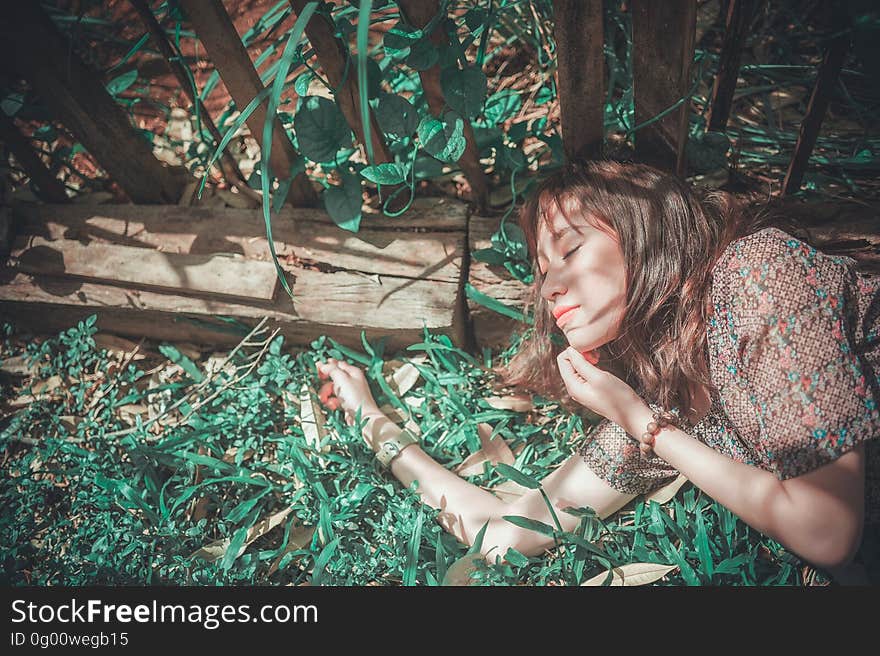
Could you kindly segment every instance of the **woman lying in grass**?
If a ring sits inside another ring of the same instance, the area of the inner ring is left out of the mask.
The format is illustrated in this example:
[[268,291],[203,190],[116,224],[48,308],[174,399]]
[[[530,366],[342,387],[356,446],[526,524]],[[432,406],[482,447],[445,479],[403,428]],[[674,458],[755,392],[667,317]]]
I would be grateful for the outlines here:
[[[824,254],[777,227],[767,227],[720,196],[699,200],[681,181],[646,166],[605,162],[570,165],[543,181],[521,212],[520,220],[534,265],[534,333],[507,366],[496,371],[498,386],[540,394],[572,410],[585,408],[604,417],[570,459],[541,482],[565,531],[573,530],[580,518],[562,511],[568,507],[591,507],[604,519],[636,497],[665,485],[679,473],[750,525],[842,582],[866,582],[865,563],[880,521],[880,444],[880,282],[856,272],[854,259]],[[481,552],[492,562],[510,547],[533,556],[552,546],[552,538],[507,522],[503,515],[519,515],[552,524],[550,512],[539,490],[531,490],[509,503],[459,477],[428,456],[419,446],[400,442],[401,430],[378,409],[361,368],[332,359],[318,363],[319,375],[332,379],[331,407],[342,407],[350,424],[360,407],[366,441],[390,463],[391,472],[407,486],[417,479],[423,501],[438,510],[443,527],[469,546],[487,521]],[[568,348],[554,344],[553,333],[561,335]]]

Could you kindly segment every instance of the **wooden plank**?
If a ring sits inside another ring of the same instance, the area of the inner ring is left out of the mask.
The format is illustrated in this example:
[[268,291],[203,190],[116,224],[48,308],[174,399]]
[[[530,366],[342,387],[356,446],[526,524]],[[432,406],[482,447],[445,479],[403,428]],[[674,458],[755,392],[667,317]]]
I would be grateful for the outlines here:
[[[640,125],[674,105],[689,91],[691,63],[693,59],[696,22],[696,0],[668,0],[661,2],[650,0],[633,0],[630,4],[632,15],[633,43],[632,66],[636,126]],[[684,151],[688,129],[689,102],[685,102],[663,118],[640,129],[635,133],[636,157],[642,161],[683,175],[685,171]]]
[[835,31],[837,35],[831,42],[825,53],[816,78],[808,105],[806,114],[801,124],[797,143],[783,183],[782,195],[789,195],[799,190],[831,98],[831,93],[838,80],[849,47],[850,33],[843,29],[844,12],[838,10],[835,14]]
[[87,245],[72,239],[49,240],[38,237],[18,237],[10,255],[17,260],[14,268],[22,272],[53,276],[67,276],[134,285],[141,288],[153,288],[185,294],[196,293],[209,294],[221,297],[236,297],[269,301],[273,299],[278,276],[272,263],[223,253],[204,255],[165,253],[150,249],[92,242]]
[[[379,215],[364,215],[358,234],[342,230],[321,210],[284,208],[273,219],[273,240],[280,259],[332,270],[345,269],[367,273],[457,283],[461,277],[460,264],[464,256],[464,237],[467,226],[466,205],[457,201],[439,198],[419,198],[408,213],[405,228]],[[78,239],[157,249],[167,252],[198,254],[233,252],[254,259],[270,260],[263,218],[258,210],[167,206],[146,208],[131,205],[63,206],[17,204],[14,208],[19,234],[37,235],[49,239]]]
[[69,129],[135,203],[177,202],[187,176],[183,168],[178,176],[154,157],[149,142],[132,127],[125,112],[111,97],[98,77],[80,59],[37,2],[4,3],[5,16],[0,23],[0,63],[25,77],[56,117]]
[[729,0],[719,65],[714,84],[708,118],[708,131],[726,131],[739,71],[741,54],[746,37],[759,0]]
[[21,134],[11,118],[7,117],[5,113],[0,110],[0,138],[12,152],[36,188],[36,193],[42,200],[52,203],[67,203],[68,199],[62,182],[53,174],[49,170],[36,153],[28,140]]
[[557,47],[557,87],[559,95],[564,152],[568,160],[598,158],[601,154],[604,135],[605,67],[603,20],[603,4],[601,0],[553,0],[554,30]]
[[[220,0],[181,0],[180,4],[183,8],[237,107],[242,110],[265,88],[235,27]],[[279,118],[276,115],[270,157],[270,164],[273,174],[280,179],[287,179],[298,157]],[[317,202],[317,195],[304,172],[295,177],[287,199],[293,206],[314,206]],[[261,144],[268,102],[268,98],[245,120],[253,137]]]
[[216,317],[230,317],[251,326],[264,316],[279,327],[292,344],[307,345],[322,335],[330,335],[339,342],[361,349],[360,336],[364,330],[369,340],[387,336],[389,348],[399,349],[421,340],[423,327],[448,335],[457,344],[464,344],[464,326],[454,310],[458,301],[457,284],[366,275],[353,272],[326,273],[292,268],[289,283],[293,289],[295,301],[281,293],[274,302],[241,302],[184,296],[95,283],[53,279],[0,269],[5,284],[0,287],[0,314],[36,332],[44,332],[74,317],[97,313],[99,330],[125,335],[189,341],[198,344],[228,344],[230,337],[229,327]]
[[[471,259],[467,279],[470,284],[480,292],[519,311],[523,310],[528,299],[529,287],[515,278],[502,266],[491,265]],[[487,348],[498,349],[506,348],[513,332],[521,332],[526,329],[527,325],[517,320],[498,313],[468,298],[467,304],[472,332],[473,343],[477,349]],[[500,217],[472,216],[469,225],[469,251],[491,247],[491,236],[500,228]]]
[[[471,198],[480,212],[484,212],[488,203],[488,179],[479,160],[479,153],[470,121],[464,120],[465,150],[457,163],[464,173],[471,188]],[[425,28],[440,10],[439,0],[398,0],[398,5],[402,14],[410,24],[419,29]],[[440,65],[437,64],[428,69],[419,71],[420,80],[432,115],[440,117],[446,105],[440,82]],[[446,36],[439,26],[430,36],[432,43],[439,46],[445,45]]]

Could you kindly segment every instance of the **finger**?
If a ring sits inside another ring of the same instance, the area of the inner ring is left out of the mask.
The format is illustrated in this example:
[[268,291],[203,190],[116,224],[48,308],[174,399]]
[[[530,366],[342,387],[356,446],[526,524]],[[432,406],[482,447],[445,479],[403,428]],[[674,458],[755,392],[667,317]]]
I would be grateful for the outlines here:
[[334,397],[330,397],[325,404],[329,410],[335,410],[339,408],[340,402],[338,398]]
[[354,374],[362,371],[361,369],[344,361],[338,361],[338,367],[347,373]]
[[564,353],[567,353],[567,358],[576,372],[582,376],[587,380],[589,380],[597,369],[593,364],[586,359],[582,354],[572,347],[568,347]]
[[333,382],[329,381],[324,383],[320,389],[318,395],[321,402],[326,404],[327,400],[334,394]]
[[557,360],[558,367],[564,381],[569,388],[573,388],[578,385],[584,382],[581,378],[579,378],[575,369],[570,360],[563,351],[558,357]]

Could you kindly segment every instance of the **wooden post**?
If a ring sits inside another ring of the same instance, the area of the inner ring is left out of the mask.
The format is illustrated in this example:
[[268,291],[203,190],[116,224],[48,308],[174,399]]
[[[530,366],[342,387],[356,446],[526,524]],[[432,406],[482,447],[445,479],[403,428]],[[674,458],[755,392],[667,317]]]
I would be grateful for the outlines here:
[[[146,0],[129,0],[153,38],[154,42],[164,57],[169,67],[194,107],[197,103],[189,76],[167,37],[165,32],[155,17]],[[228,152],[224,152],[219,161],[220,167],[228,181],[235,183],[242,188],[246,188],[246,183],[236,161]],[[222,136],[204,106],[200,116],[202,121],[215,140],[220,143]]]
[[718,71],[715,79],[708,119],[708,131],[725,131],[729,116],[737,81],[743,45],[757,4],[757,0],[730,0],[727,15]]
[[[696,22],[696,0],[667,0],[660,2],[649,0],[633,0],[630,5],[632,13],[633,45],[632,59],[636,125],[640,125],[672,106],[688,93],[690,83],[690,70],[693,57]],[[636,156],[644,162],[683,174],[685,170],[684,147],[687,139],[689,102],[685,101],[682,105],[659,120],[635,132]]]
[[[479,160],[479,154],[470,120],[464,119],[464,134],[466,142],[465,150],[458,162],[471,187],[473,201],[480,212],[485,212],[488,201],[488,179]],[[398,0],[398,6],[408,22],[418,29],[423,29],[440,10],[438,0]],[[440,82],[440,65],[436,64],[430,68],[419,72],[421,82],[431,113],[435,116],[441,116],[445,103]],[[437,45],[445,44],[445,36],[440,28],[431,33],[431,41]]]
[[26,138],[19,132],[12,119],[0,110],[0,138],[9,148],[36,187],[36,193],[42,200],[52,203],[67,203],[68,199],[63,184],[45,165],[36,153]]
[[[239,110],[243,110],[264,88],[259,76],[235,27],[220,0],[181,0],[180,3]],[[295,163],[298,156],[280,120],[276,115],[270,162],[274,175],[280,179],[286,179]],[[302,173],[295,177],[289,193],[289,203],[295,206],[308,206],[317,204],[317,195],[306,175]],[[268,98],[255,109],[246,122],[253,137],[261,144]]]
[[801,124],[797,143],[783,183],[782,195],[789,195],[799,190],[808,162],[817,139],[820,128],[828,107],[832,90],[838,79],[849,45],[849,34],[845,32],[841,17],[842,12],[838,9],[833,28],[837,35],[828,48],[821,63],[808,105],[806,114]]
[[600,157],[604,136],[605,62],[603,47],[603,9],[601,0],[554,0],[554,31],[557,47],[557,86],[560,102],[563,145],[567,160]]
[[4,4],[6,14],[0,24],[0,56],[11,69],[25,77],[56,117],[70,130],[135,203],[178,202],[185,179],[164,166],[154,157],[149,142],[132,127],[126,114],[110,95],[98,77],[71,49],[67,41],[36,2],[14,2]]
[[[328,81],[336,90],[335,99],[347,121],[360,143],[366,145],[359,103],[359,89],[356,71],[356,64],[352,61],[343,86],[343,81],[348,53],[341,41],[334,36],[334,28],[323,14],[314,13],[307,25],[305,32],[317,56],[320,66]],[[383,134],[371,111],[370,115],[372,143],[376,162],[390,162],[394,160],[383,138]],[[310,0],[290,0],[290,4],[297,15],[301,14]]]

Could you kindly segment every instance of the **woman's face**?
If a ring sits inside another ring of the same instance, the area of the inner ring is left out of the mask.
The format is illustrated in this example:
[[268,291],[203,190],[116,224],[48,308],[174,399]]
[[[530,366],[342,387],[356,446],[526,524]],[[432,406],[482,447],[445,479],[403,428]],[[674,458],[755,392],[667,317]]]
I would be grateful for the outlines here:
[[[626,277],[623,254],[616,239],[599,229],[587,223],[586,218],[573,211],[568,213],[574,226],[570,226],[555,203],[548,210],[552,232],[541,222],[537,235],[538,266],[542,276],[541,291],[570,345],[582,353],[596,349],[616,338],[625,307]],[[562,310],[569,307],[575,308],[561,315]]]

